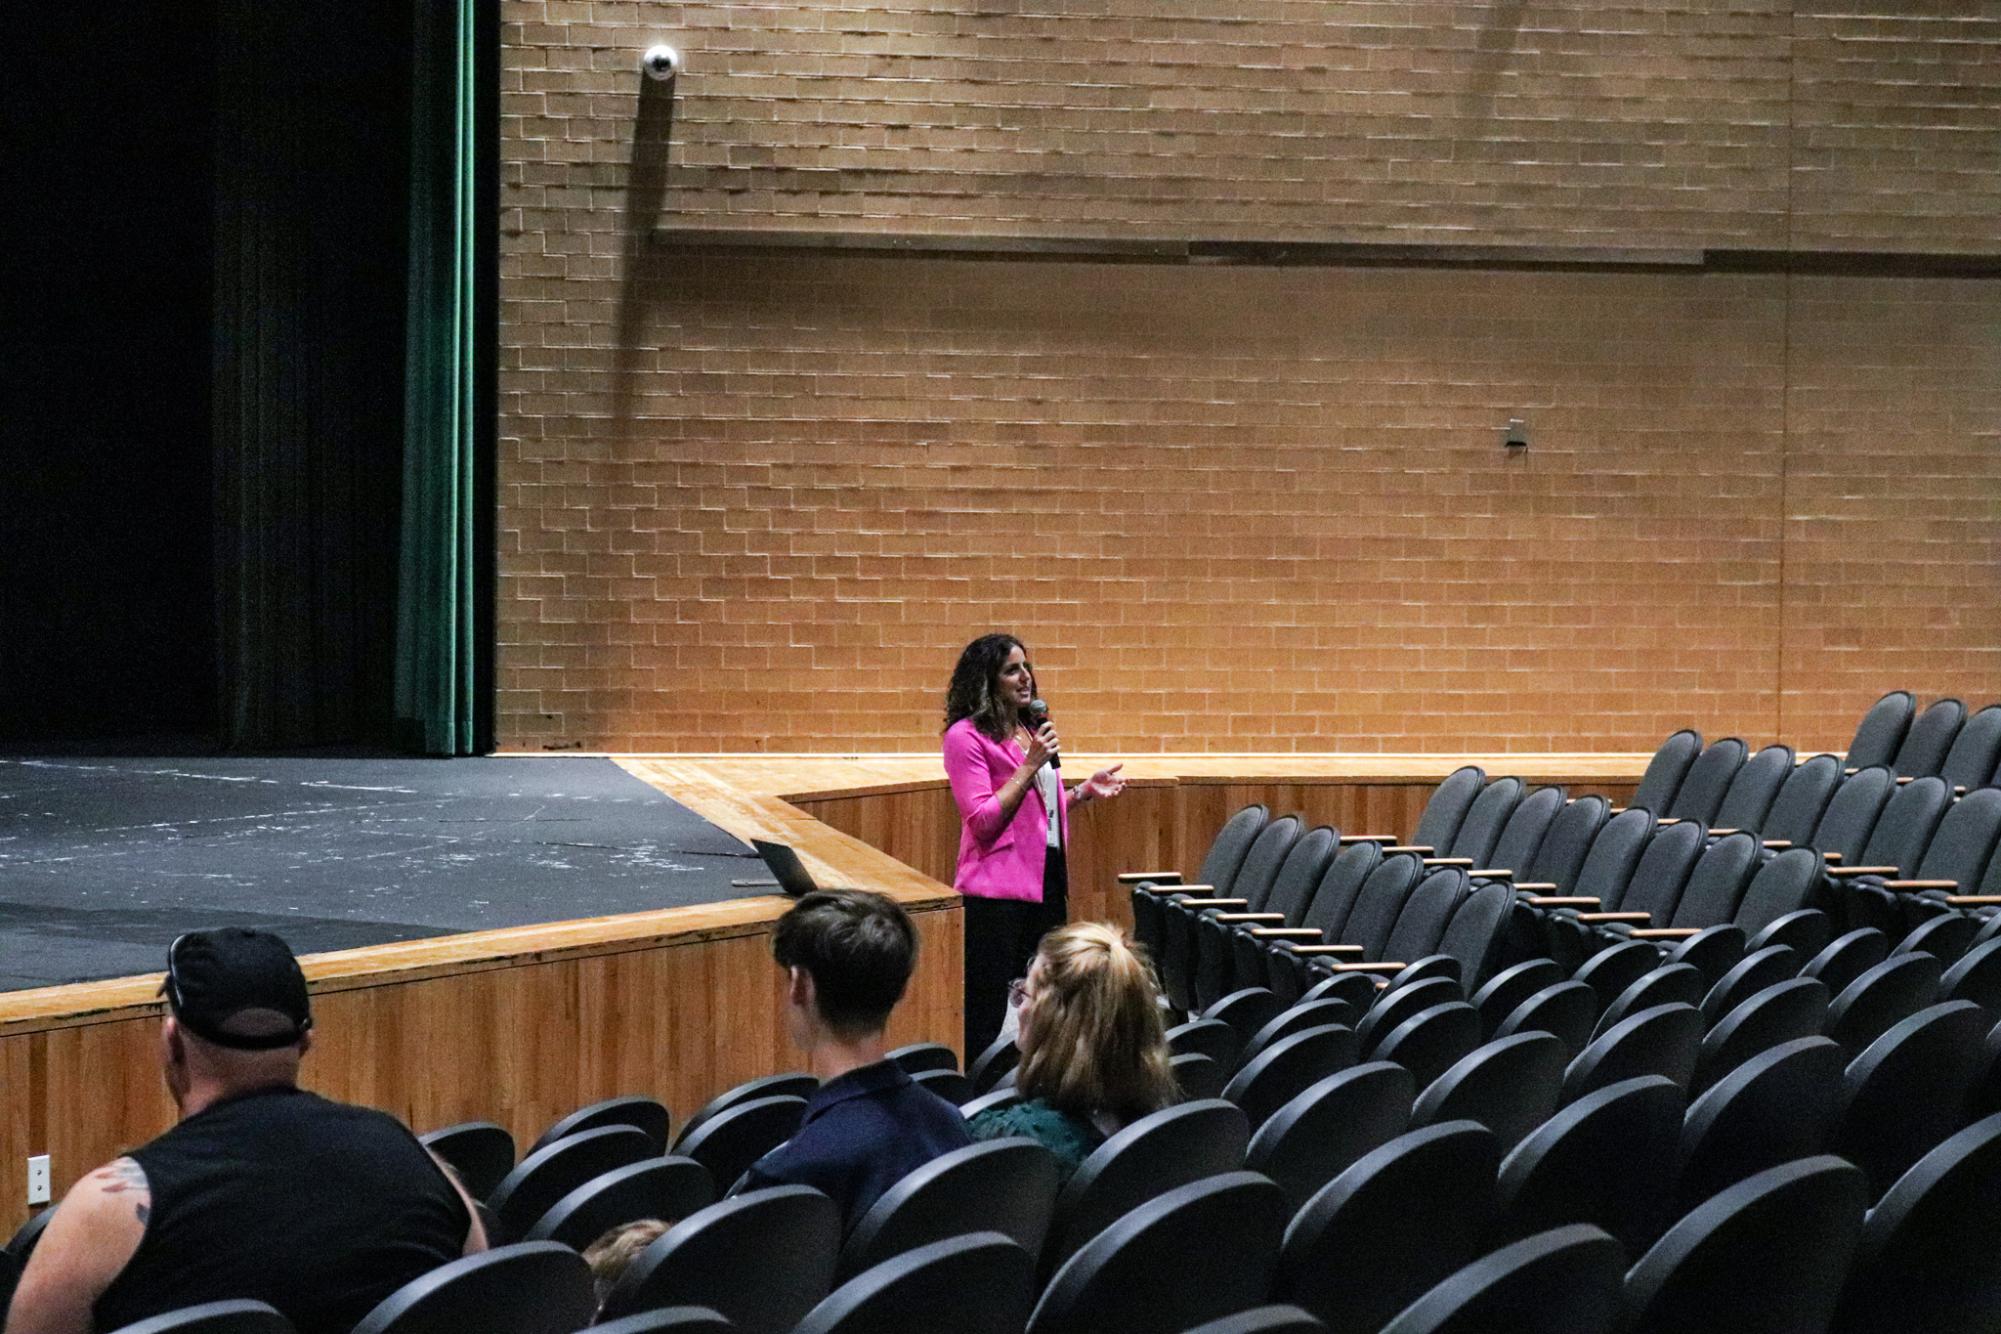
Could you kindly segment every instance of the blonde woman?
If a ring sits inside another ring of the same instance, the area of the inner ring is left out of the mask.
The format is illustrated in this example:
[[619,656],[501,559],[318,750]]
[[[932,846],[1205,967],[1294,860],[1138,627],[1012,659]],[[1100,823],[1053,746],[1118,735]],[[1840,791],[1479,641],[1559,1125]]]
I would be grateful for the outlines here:
[[1063,1181],[1111,1134],[1177,1099],[1153,972],[1138,948],[1116,928],[1100,923],[1076,923],[1051,931],[1043,938],[1025,978],[1014,989],[1021,1059],[1015,1076],[1022,1103],[978,1114],[969,1127],[976,1140],[1025,1135],[1042,1143],[1057,1156]]

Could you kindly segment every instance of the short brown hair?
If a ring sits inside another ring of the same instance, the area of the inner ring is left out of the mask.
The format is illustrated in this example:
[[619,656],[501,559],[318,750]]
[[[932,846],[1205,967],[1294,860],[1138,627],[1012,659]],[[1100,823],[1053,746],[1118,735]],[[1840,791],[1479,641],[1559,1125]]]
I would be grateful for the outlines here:
[[1135,1119],[1173,1103],[1178,1096],[1160,1010],[1158,984],[1142,949],[1110,924],[1078,922],[1052,931],[1043,938],[1036,957],[1042,964],[1031,1020],[1034,1032],[1017,1071],[1016,1086],[1026,1098],[1040,1098],[1076,1115],[1107,1112],[1123,1120]]
[[884,895],[860,890],[825,890],[804,895],[775,925],[772,946],[774,959],[782,968],[800,967],[813,978],[817,1009],[827,1025],[844,1036],[880,1031],[906,990],[917,952],[917,936],[907,912]]
[[670,1222],[658,1219],[642,1219],[613,1227],[605,1232],[583,1252],[583,1258],[590,1267],[597,1304],[601,1310],[614,1287],[636,1257],[670,1228]]

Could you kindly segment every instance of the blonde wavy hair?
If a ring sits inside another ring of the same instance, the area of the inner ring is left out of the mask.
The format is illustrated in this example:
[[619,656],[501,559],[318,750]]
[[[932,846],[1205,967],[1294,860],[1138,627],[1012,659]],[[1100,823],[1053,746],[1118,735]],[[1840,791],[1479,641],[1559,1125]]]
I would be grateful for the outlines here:
[[1141,948],[1114,927],[1100,923],[1076,923],[1053,930],[1043,938],[1036,957],[1041,966],[1032,1006],[1024,1016],[1026,1042],[1015,1082],[1025,1098],[1042,1099],[1073,1114],[1107,1113],[1127,1122],[1169,1105],[1178,1099],[1152,967]]

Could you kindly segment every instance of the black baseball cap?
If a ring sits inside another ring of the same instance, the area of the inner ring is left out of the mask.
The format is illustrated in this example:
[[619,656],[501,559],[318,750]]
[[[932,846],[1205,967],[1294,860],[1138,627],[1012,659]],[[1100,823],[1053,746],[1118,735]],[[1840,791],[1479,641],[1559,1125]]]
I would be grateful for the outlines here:
[[[312,1026],[308,991],[303,972],[287,943],[272,933],[237,926],[184,933],[170,945],[164,989],[172,1011],[183,1026],[212,1044],[242,1050],[268,1050],[297,1044]],[[287,1029],[252,1034],[231,1030],[231,1020],[249,1011],[274,1013],[289,1021]]]

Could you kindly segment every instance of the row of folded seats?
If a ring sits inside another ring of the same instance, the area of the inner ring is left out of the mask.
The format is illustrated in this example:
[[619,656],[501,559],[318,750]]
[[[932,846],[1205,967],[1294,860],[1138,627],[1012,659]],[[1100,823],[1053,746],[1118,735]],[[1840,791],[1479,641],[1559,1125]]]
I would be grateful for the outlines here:
[[[499,1248],[423,1277],[377,1309],[362,1334],[477,1328],[493,1334],[568,1334],[591,1319],[595,1302],[578,1250],[605,1229],[647,1216],[673,1222],[617,1279],[596,1328],[612,1331],[724,1330],[842,1334],[928,1327],[982,1334],[1234,1334],[1278,1330],[1397,1334],[1632,1331],[1990,1331],[2001,1325],[2001,1252],[1988,1235],[2001,1176],[2001,998],[1876,1005],[1880,984],[1864,985],[1837,1016],[1819,979],[1744,980],[1674,1000],[1665,981],[1697,970],[1668,963],[1615,994],[1604,977],[1561,979],[1547,958],[1495,976],[1468,997],[1455,977],[1329,974],[1289,1005],[1263,987],[1241,988],[1169,1033],[1189,1097],[1114,1134],[1062,1185],[1052,1156],[1031,1140],[992,1140],[936,1159],[891,1188],[845,1236],[832,1201],[805,1187],[776,1187],[717,1199],[717,1189],[795,1126],[809,1077],[783,1074],[728,1090],[678,1129],[660,1102],[635,1096],[592,1105],[561,1119],[518,1159],[505,1130],[477,1122],[424,1136],[478,1197]],[[968,1114],[1014,1097],[1007,1060],[985,1059],[962,1073],[950,1049],[922,1043],[893,1053],[917,1078],[965,1097]],[[234,1324],[235,1334],[282,1334],[282,1326]]]

